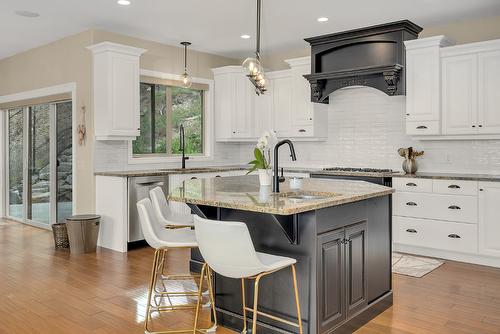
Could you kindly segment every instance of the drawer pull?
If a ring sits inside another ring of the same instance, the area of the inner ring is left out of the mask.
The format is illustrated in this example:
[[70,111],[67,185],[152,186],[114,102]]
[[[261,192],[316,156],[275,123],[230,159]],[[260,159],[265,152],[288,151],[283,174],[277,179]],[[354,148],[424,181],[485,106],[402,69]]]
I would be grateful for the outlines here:
[[298,132],[304,133],[307,131],[304,129],[299,129]]
[[457,185],[453,184],[451,185],[449,185],[448,188],[451,189],[460,189],[461,187]]
[[409,206],[417,206],[417,203],[413,202],[407,202],[406,205]]
[[412,182],[410,182],[405,185],[411,187],[415,187],[418,185]]
[[460,210],[461,208],[460,207],[455,205],[452,205],[448,207],[448,209],[455,210]]
[[454,239],[460,239],[461,237],[459,235],[455,234],[449,234],[448,237]]
[[198,179],[199,178],[194,176],[189,179],[194,180]]
[[406,232],[411,233],[417,233],[417,230],[413,229],[406,229]]
[[422,125],[418,126],[417,125],[416,129],[426,129],[429,127]]
[[214,177],[219,178],[221,177],[221,175],[217,175]]

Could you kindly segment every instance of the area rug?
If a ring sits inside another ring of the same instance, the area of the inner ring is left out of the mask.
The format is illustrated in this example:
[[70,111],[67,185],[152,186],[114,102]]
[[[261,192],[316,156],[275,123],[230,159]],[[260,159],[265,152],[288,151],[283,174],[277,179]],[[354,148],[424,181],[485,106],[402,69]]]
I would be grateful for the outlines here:
[[414,277],[420,278],[431,272],[441,266],[445,262],[440,260],[436,259],[429,258],[405,254],[394,252],[392,256],[392,272],[398,274]]

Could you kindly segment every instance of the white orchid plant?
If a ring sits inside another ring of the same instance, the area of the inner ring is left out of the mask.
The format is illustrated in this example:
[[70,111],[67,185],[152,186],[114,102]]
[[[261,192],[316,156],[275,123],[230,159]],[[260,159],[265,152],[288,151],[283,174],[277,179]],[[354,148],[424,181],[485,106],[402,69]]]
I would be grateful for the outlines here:
[[276,138],[273,131],[265,131],[262,135],[258,140],[256,147],[254,149],[254,159],[247,164],[252,165],[252,166],[247,174],[251,173],[256,170],[261,169],[270,169],[271,153],[271,148]]

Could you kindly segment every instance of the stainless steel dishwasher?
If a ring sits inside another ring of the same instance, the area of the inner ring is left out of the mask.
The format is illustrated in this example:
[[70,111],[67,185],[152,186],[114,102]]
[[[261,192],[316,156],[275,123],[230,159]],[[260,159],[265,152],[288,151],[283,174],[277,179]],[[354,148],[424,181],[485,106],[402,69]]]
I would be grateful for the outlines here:
[[139,241],[144,239],[141,229],[137,208],[136,204],[140,199],[149,198],[149,191],[158,186],[162,188],[166,197],[168,194],[168,175],[163,176],[155,176],[133,177],[128,177],[128,201],[129,209],[128,242],[132,242]]

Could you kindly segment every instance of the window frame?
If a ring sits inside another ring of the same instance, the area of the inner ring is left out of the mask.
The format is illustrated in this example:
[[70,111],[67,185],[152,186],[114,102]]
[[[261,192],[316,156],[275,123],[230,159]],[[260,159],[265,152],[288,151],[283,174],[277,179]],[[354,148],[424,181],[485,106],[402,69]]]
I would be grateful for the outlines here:
[[[193,77],[191,82],[208,85],[208,90],[203,91],[203,113],[202,113],[203,154],[197,155],[188,155],[191,161],[213,161],[213,150],[214,145],[213,136],[214,127],[213,118],[214,90],[214,81],[209,79]],[[147,154],[143,154],[139,156],[133,154],[133,149],[132,140],[128,140],[128,164],[150,164],[176,162],[181,162],[181,156],[177,155]],[[174,80],[179,81],[182,79],[181,75],[167,73],[156,71],[141,69],[140,72],[140,76],[145,76],[168,80]]]

